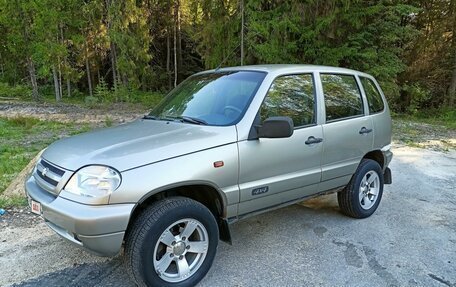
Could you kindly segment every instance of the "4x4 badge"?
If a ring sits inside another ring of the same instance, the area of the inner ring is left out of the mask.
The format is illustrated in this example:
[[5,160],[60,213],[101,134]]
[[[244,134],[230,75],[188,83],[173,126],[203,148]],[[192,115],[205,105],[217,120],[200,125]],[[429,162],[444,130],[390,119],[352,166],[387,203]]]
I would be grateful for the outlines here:
[[269,190],[268,186],[264,186],[264,187],[257,188],[252,190],[252,195],[258,195],[268,192]]

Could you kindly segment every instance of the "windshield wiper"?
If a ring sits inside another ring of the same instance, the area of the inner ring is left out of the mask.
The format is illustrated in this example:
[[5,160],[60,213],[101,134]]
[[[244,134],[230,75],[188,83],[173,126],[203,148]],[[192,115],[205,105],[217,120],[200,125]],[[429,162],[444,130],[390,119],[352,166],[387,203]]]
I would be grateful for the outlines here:
[[154,116],[149,115],[145,115],[144,114],[143,119],[154,120],[158,120],[158,118]]
[[186,116],[178,116],[180,117],[176,117],[176,119],[179,119],[183,121],[184,122],[196,124],[203,125],[208,125],[208,123],[204,120],[198,118]]
[[145,115],[144,114],[143,119],[153,120],[162,121],[171,121],[182,120],[181,118],[173,117],[158,117],[149,115]]
[[209,124],[205,121],[201,119],[193,117],[185,116],[172,116],[158,117],[149,115],[145,115],[144,114],[143,119],[153,120],[166,121],[179,121],[184,122],[201,125],[207,125]]

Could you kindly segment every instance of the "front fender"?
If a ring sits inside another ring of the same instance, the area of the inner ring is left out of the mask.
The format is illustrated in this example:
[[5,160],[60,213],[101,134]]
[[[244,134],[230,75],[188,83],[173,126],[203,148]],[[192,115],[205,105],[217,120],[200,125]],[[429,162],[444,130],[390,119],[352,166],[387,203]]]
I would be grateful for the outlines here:
[[[122,172],[122,183],[120,187],[110,195],[109,204],[129,203],[133,203],[137,204],[148,197],[159,192],[175,187],[186,185],[202,184],[211,186],[219,192],[225,207],[239,203],[238,170],[238,152],[236,143],[225,145],[177,157],[132,169]],[[217,161],[223,161],[223,166],[215,168],[213,163]]]

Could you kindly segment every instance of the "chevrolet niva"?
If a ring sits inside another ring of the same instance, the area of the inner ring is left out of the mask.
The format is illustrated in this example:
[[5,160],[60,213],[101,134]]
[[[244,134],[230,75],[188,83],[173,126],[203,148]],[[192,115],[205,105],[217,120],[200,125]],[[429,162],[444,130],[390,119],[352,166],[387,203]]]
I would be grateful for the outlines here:
[[381,88],[372,76],[353,70],[330,67],[303,65],[260,65],[217,69],[193,75],[179,85],[149,114],[133,122],[90,132],[57,141],[46,149],[25,184],[27,194],[32,211],[42,216],[49,227],[72,243],[103,256],[117,255],[124,243],[124,256],[127,269],[134,281],[140,286],[193,286],[205,276],[212,264],[219,240],[231,242],[229,225],[241,219],[276,208],[289,205],[317,195],[336,192],[341,212],[355,218],[364,218],[373,214],[380,203],[384,184],[391,183],[391,172],[388,166],[392,158],[390,112]]

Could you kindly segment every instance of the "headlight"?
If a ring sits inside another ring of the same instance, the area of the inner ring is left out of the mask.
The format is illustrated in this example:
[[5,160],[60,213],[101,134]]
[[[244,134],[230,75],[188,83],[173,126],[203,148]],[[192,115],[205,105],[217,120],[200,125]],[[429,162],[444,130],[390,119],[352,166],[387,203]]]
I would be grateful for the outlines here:
[[121,177],[119,173],[115,170],[111,168],[104,166],[100,166],[94,165],[85,167],[79,170],[74,174],[66,185],[64,189],[66,191],[78,195],[89,197],[98,197],[110,195],[112,192],[118,188],[121,182]]

